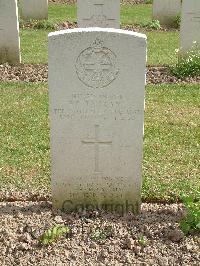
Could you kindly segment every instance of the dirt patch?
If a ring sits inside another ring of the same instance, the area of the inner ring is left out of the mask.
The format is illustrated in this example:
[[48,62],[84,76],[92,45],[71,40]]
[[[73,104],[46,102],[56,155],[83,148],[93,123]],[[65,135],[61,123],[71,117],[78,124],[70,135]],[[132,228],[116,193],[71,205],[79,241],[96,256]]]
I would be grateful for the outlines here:
[[35,82],[47,82],[48,74],[48,66],[44,64],[23,64],[12,66],[8,64],[2,64],[4,65],[0,65],[0,81],[16,81]]
[[[184,207],[180,204],[165,205],[151,204],[142,204],[142,210],[140,215],[136,216],[130,214],[124,217],[119,216],[97,211],[85,212],[77,214],[66,214],[59,211],[52,211],[51,202],[0,202],[0,209],[1,214],[0,225],[0,258],[2,266],[21,265],[90,265],[164,265],[199,265],[200,261],[199,254],[199,240],[198,235],[187,237],[183,235],[178,226],[178,223],[185,213]],[[56,224],[65,225],[70,228],[70,233],[60,239],[60,240],[49,246],[40,246],[38,240],[44,231]]]
[[137,25],[126,25],[121,27],[122,29],[131,31],[136,32],[144,33],[145,35],[145,32],[150,32],[154,31],[155,32],[179,32],[179,29],[170,27],[171,28],[167,27],[161,27],[158,29],[151,28],[147,26]]
[[200,82],[200,75],[198,76],[192,77],[188,77],[180,79],[176,78],[176,77],[169,73],[168,67],[164,66],[160,66],[156,67],[157,66],[147,67],[147,84],[161,84],[165,83],[174,84],[188,84],[186,83],[193,84],[199,84]]
[[[35,82],[47,82],[48,76],[48,66],[45,64],[22,64],[13,66],[6,64],[2,64],[4,65],[0,65],[0,81],[8,82],[9,81],[14,81]],[[147,84],[151,84],[176,83],[184,84],[189,83],[197,84],[200,83],[200,76],[192,77],[181,79],[179,79],[170,74],[167,67],[163,66],[153,66],[147,68]]]

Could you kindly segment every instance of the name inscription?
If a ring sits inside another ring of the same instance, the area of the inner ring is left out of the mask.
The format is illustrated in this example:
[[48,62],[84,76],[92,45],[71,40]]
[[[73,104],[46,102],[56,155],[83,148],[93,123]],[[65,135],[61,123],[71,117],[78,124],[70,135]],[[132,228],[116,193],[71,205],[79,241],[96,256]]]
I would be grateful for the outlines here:
[[188,12],[187,15],[193,23],[194,22],[200,23],[200,12]]
[[139,115],[143,115],[143,111],[137,109],[133,106],[130,106],[124,96],[120,94],[119,95],[111,94],[112,95],[102,94],[96,95],[92,93],[83,94],[72,94],[64,104],[64,106],[57,107],[53,109],[54,115],[60,119],[75,120],[88,120],[93,117],[98,118],[105,120],[109,119],[118,120],[134,120]]

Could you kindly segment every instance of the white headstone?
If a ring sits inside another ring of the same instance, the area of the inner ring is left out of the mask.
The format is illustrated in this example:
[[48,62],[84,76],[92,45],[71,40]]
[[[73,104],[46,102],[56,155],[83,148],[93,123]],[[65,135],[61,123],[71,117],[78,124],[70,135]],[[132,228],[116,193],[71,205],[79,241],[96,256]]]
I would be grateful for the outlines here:
[[77,1],[78,11],[78,26],[79,28],[92,27],[115,28],[120,28],[120,0],[79,0]]
[[181,49],[181,53],[184,53],[194,47],[197,48],[198,46],[200,50],[200,0],[183,0],[182,9],[182,13],[181,26],[180,33],[181,45],[180,43]]
[[166,25],[168,26],[173,25],[175,21],[177,16],[180,15],[181,11],[181,0],[153,0],[153,19],[158,20],[159,20],[161,25]]
[[20,63],[21,58],[20,57],[20,47],[19,32],[18,13],[17,4],[17,0],[0,0],[0,64],[3,63],[8,62],[12,64]]
[[70,210],[76,210],[80,207],[89,208],[103,208],[123,212],[129,211],[137,212],[140,206],[141,174],[142,165],[143,137],[144,94],[145,82],[146,44],[146,35],[123,30],[96,28],[87,28],[61,31],[49,34],[49,82],[50,104],[51,134],[52,176],[53,203],[54,207]]
[[21,0],[21,14],[22,18],[27,19],[39,19],[37,20],[43,19],[47,19],[48,17],[48,0]]

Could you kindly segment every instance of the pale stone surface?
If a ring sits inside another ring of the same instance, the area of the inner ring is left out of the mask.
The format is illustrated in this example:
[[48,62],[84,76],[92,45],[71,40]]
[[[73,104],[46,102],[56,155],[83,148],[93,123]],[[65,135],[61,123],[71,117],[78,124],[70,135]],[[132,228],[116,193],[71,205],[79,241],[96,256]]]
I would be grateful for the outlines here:
[[159,20],[161,25],[166,25],[168,26],[173,25],[176,18],[181,12],[181,0],[153,0],[153,19],[158,20]]
[[[191,49],[193,47],[200,47],[200,0],[184,0],[182,5],[181,26],[180,34],[181,44],[180,43],[181,48],[181,52],[184,53]],[[196,44],[193,43],[195,42]]]
[[89,27],[93,27],[114,28],[120,28],[120,0],[79,0],[77,1],[78,13],[78,27],[82,28]]
[[8,62],[12,64],[19,63],[20,63],[21,58],[20,57],[20,47],[19,30],[18,13],[17,4],[17,0],[0,0],[0,64],[3,63]]
[[72,209],[76,210],[78,205],[89,205],[94,208],[97,206],[106,208],[104,204],[109,208],[118,209],[125,212],[127,205],[132,204],[128,209],[137,212],[140,206],[141,175],[143,142],[143,127],[146,45],[146,35],[123,30],[94,28],[67,30],[49,34],[49,79],[51,134],[52,178],[53,206],[68,210]]
[[39,19],[37,20],[43,19],[47,19],[48,17],[48,0],[21,0],[21,14],[22,18],[27,19]]

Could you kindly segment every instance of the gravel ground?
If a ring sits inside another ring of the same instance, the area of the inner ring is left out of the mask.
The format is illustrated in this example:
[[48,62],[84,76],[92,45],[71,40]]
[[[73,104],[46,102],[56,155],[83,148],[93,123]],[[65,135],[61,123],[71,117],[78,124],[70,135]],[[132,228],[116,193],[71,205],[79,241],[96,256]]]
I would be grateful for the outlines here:
[[[0,224],[0,258],[2,266],[25,265],[48,265],[52,266],[65,265],[138,265],[159,265],[163,266],[172,265],[200,265],[200,259],[199,255],[200,247],[200,240],[198,235],[187,237],[184,236],[178,227],[178,223],[185,213],[182,204],[176,204],[167,205],[157,204],[142,204],[142,210],[140,215],[134,216],[130,214],[124,217],[118,216],[96,211],[76,214],[65,214],[58,211],[52,211],[51,202],[46,201],[36,202],[31,201],[21,202],[17,201],[15,202],[0,202],[0,211],[1,215]],[[56,224],[66,225],[71,229],[69,234],[65,236],[50,246],[41,246],[38,241],[43,232]],[[99,232],[105,237],[100,241]],[[143,238],[143,243],[141,240],[141,235]]]
[[[48,74],[48,66],[45,64],[24,64],[13,66],[6,64],[2,64],[4,65],[0,65],[0,81],[15,81],[36,82],[47,82]],[[161,66],[157,67],[148,67],[147,70],[147,84],[153,84],[174,83],[183,83],[181,84],[190,83],[200,83],[200,76],[199,76],[192,78],[178,79],[170,74],[169,75],[167,67]]]

